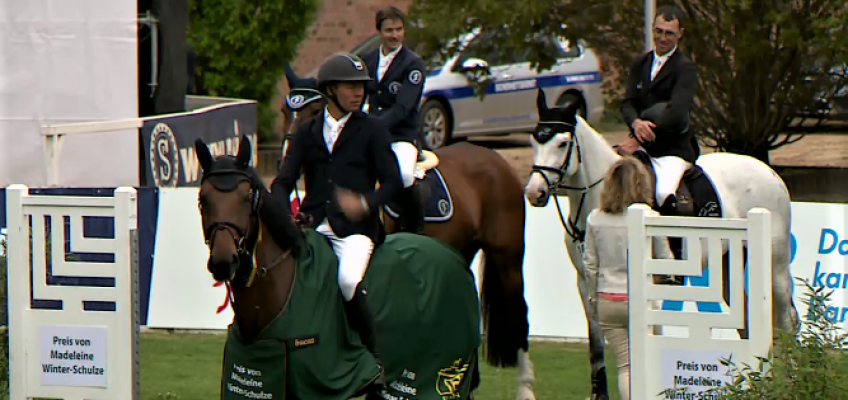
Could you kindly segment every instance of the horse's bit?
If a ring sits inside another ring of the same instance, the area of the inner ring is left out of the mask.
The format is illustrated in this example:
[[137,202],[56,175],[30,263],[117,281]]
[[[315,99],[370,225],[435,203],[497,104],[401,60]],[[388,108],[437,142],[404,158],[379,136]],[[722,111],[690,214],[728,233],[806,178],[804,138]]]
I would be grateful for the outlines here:
[[[588,191],[602,182],[602,178],[587,186],[581,187],[571,187],[561,183],[564,178],[572,156],[576,149],[578,168],[582,161],[582,153],[578,138],[574,132],[575,125],[569,123],[557,121],[543,121],[538,124],[545,127],[541,134],[538,131],[534,134],[538,142],[543,143],[548,141],[559,132],[556,132],[546,125],[564,125],[571,129],[571,139],[566,142],[568,146],[566,151],[566,155],[564,161],[558,168],[534,164],[531,173],[539,173],[546,182],[550,196],[554,197],[555,202],[562,225],[573,241],[583,243],[585,238],[586,233],[584,229],[580,229],[577,225],[578,221],[568,218],[567,223],[562,213],[561,207],[555,192],[560,188],[568,190],[581,190],[581,198],[575,215],[579,216],[582,210]],[[543,171],[551,172],[557,174],[556,180],[551,181]],[[586,179],[585,171],[581,170]]]
[[[251,229],[251,222],[243,229],[234,223],[227,221],[219,221],[211,224],[204,233],[205,242],[211,253],[213,249],[212,242],[216,233],[221,230],[228,231],[236,244],[240,272],[246,263],[250,264],[248,277],[244,279],[246,287],[250,287],[256,275],[262,278],[267,275],[267,272],[277,266],[289,255],[285,252],[273,262],[265,267],[258,267],[258,263],[255,257],[255,250],[261,238],[261,229],[257,234],[257,238],[249,249],[247,244]],[[261,192],[252,186],[250,197],[251,208],[249,221],[258,216],[259,207],[261,202]],[[247,177],[248,181],[252,181],[251,177],[243,171],[239,170],[228,169],[224,170],[211,171],[203,176],[201,182],[210,176],[232,174],[238,174]],[[227,290],[231,291],[227,281]]]

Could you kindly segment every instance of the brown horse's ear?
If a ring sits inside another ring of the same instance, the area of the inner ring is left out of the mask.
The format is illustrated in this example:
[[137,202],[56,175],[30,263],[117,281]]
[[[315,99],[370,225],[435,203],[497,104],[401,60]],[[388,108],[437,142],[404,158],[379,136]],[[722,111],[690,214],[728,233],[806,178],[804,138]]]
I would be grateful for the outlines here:
[[210,152],[208,147],[202,139],[198,138],[195,142],[195,146],[196,156],[198,160],[200,166],[203,171],[206,171],[211,165],[213,158]]
[[540,88],[538,89],[537,90],[537,111],[539,116],[543,115],[547,112],[548,108],[547,106],[546,97],[542,89]]
[[247,169],[251,159],[251,143],[246,134],[242,134],[242,138],[239,145],[237,154],[236,159],[237,164]]

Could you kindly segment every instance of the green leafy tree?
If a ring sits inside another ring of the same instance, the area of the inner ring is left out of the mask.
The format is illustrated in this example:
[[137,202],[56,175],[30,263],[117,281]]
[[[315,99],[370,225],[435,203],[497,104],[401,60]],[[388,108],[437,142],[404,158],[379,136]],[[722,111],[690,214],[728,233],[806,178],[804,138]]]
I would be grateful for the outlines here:
[[[704,144],[719,150],[751,155],[767,162],[769,150],[799,140],[807,131],[821,129],[821,113],[815,113],[819,98],[829,99],[844,83],[843,65],[848,61],[848,15],[844,0],[673,0],[658,3],[678,5],[688,16],[680,49],[696,63],[700,79],[690,123]],[[443,61],[457,52],[457,43],[451,44],[450,39],[475,28],[497,32],[496,39],[481,43],[486,49],[474,51],[480,54],[498,54],[498,59],[486,60],[490,65],[502,62],[514,54],[527,52],[531,65],[539,71],[549,69],[554,60],[541,42],[531,40],[536,34],[559,34],[573,41],[582,40],[604,59],[605,89],[610,115],[620,118],[618,110],[629,66],[634,57],[644,50],[644,2],[640,0],[574,0],[564,1],[526,0],[519,3],[505,0],[413,0],[409,13],[422,27],[410,30],[410,37],[421,43],[422,56],[440,55]],[[468,76],[480,86],[486,77]],[[814,119],[816,123],[804,122],[800,114]],[[783,135],[791,127],[793,135]]]
[[276,90],[276,85],[283,73],[283,66],[285,61],[294,59],[298,46],[306,36],[306,30],[316,17],[321,0],[189,0],[190,18],[188,41],[193,45],[198,56],[197,65],[198,86],[203,94],[217,96],[257,100],[260,104],[259,111],[259,132],[260,142],[273,138],[273,125],[277,110],[271,109],[271,102]]

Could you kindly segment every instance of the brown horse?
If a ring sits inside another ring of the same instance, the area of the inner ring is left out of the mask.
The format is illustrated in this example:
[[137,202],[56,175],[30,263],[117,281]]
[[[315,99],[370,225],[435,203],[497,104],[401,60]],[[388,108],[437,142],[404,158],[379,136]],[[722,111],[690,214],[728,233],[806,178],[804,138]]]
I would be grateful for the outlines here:
[[[500,367],[518,367],[518,391],[516,400],[535,400],[533,392],[534,375],[529,355],[529,332],[528,309],[524,296],[523,263],[525,244],[525,204],[522,181],[513,168],[496,151],[483,147],[463,142],[444,147],[432,152],[425,151],[423,160],[418,163],[419,177],[425,204],[425,234],[449,244],[465,257],[470,267],[476,254],[482,250],[483,279],[481,293],[483,324],[486,335],[487,363]],[[327,102],[314,88],[294,88],[287,97],[283,112],[286,129],[285,138],[291,137],[301,123],[320,114]],[[398,231],[398,217],[393,204],[384,208],[382,216],[387,234]],[[287,140],[283,140],[283,155]]]
[[242,136],[237,155],[214,158],[201,138],[194,144],[202,175],[198,198],[203,232],[210,253],[207,268],[217,282],[225,282],[231,290],[235,322],[228,327],[221,382],[221,399],[268,398],[307,399],[346,399],[367,395],[366,399],[401,398],[410,390],[422,399],[470,399],[476,386],[477,354],[480,343],[480,308],[474,281],[462,256],[447,244],[425,236],[403,233],[388,236],[385,242],[375,250],[365,277],[374,311],[387,386],[375,384],[380,368],[348,323],[338,283],[338,261],[327,238],[311,229],[298,229],[283,198],[269,193],[253,167],[249,166],[251,147],[247,136]]

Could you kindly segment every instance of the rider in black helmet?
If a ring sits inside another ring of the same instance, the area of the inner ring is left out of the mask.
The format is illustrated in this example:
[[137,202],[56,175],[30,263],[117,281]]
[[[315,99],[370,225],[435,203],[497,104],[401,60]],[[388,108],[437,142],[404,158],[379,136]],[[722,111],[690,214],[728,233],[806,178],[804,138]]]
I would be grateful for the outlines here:
[[[360,111],[364,95],[364,84],[371,80],[365,65],[357,56],[349,53],[337,53],[324,60],[318,72],[317,87],[328,100],[326,110],[299,126],[286,153],[282,167],[272,184],[272,193],[288,199],[303,168],[307,192],[300,209],[311,221],[308,225],[328,237],[339,260],[338,282],[345,301],[345,308],[352,327],[357,330],[363,343],[381,366],[378,384],[382,384],[382,366],[377,350],[373,317],[365,286],[361,281],[369,264],[372,252],[384,239],[380,218],[380,208],[398,193],[402,187],[399,169],[391,145],[391,135],[378,119]],[[381,188],[374,191],[378,180]]]

